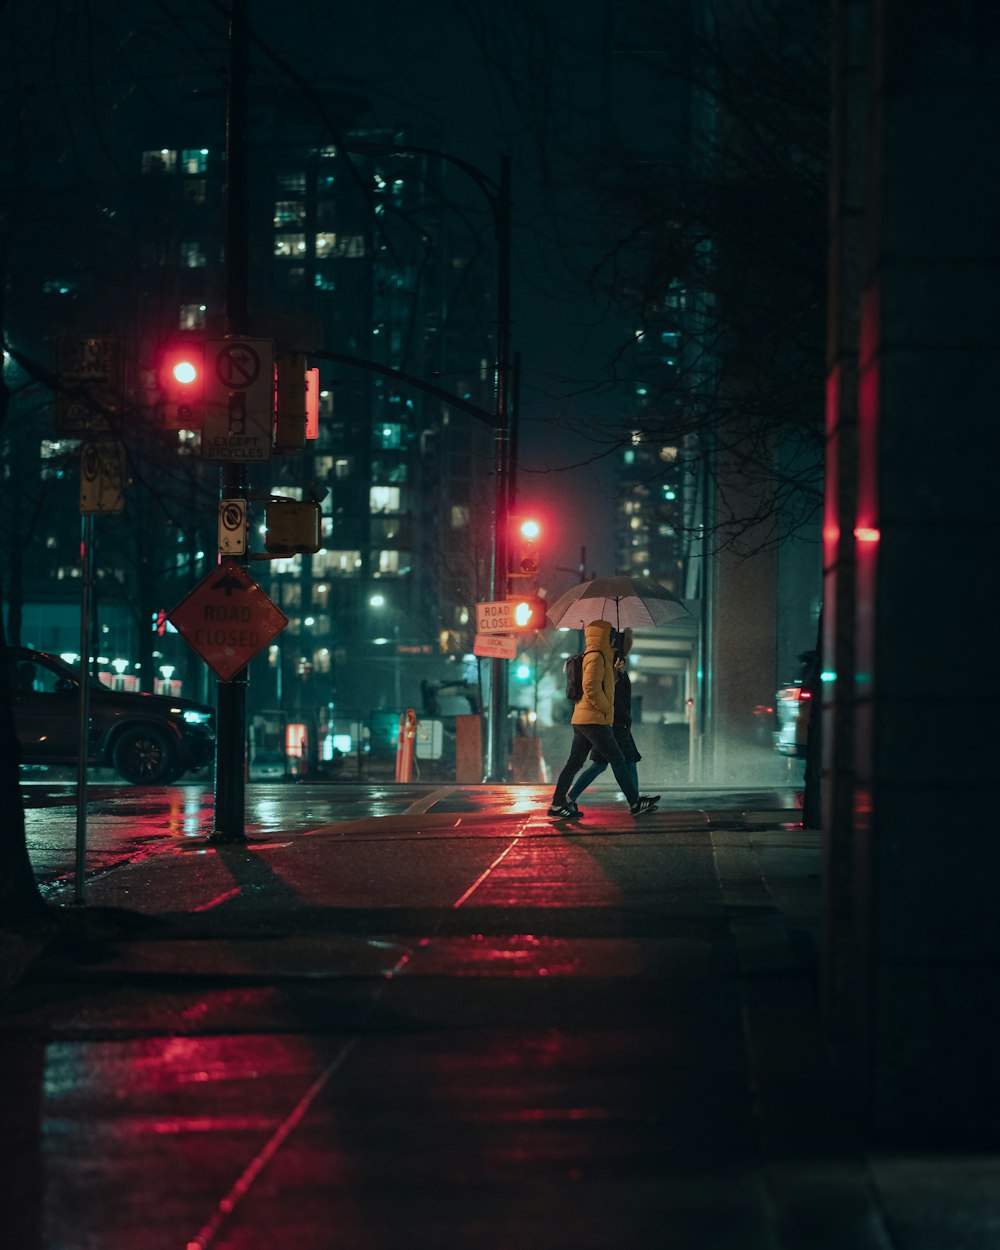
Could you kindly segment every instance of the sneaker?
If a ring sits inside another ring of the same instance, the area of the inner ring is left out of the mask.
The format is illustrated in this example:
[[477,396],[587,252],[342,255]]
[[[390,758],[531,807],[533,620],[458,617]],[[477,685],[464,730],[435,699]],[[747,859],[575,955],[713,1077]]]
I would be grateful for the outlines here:
[[638,800],[635,804],[630,805],[630,813],[634,816],[640,815],[655,809],[656,803],[660,796],[640,796]]
[[583,816],[584,814],[583,810],[578,807],[575,800],[571,798],[567,800],[567,806],[572,807],[574,816]]
[[574,804],[567,803],[560,805],[552,805],[548,810],[547,815],[552,818],[568,818],[579,813]]

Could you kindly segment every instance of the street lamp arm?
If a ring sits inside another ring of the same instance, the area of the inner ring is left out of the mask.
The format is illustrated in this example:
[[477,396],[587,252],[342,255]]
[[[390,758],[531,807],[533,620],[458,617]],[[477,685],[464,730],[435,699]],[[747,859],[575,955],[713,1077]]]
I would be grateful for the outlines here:
[[305,353],[312,359],[320,359],[348,365],[389,377],[404,384],[423,391],[444,402],[451,404],[493,428],[496,426],[496,414],[420,378],[389,366],[365,359],[339,353],[324,351],[309,351]]

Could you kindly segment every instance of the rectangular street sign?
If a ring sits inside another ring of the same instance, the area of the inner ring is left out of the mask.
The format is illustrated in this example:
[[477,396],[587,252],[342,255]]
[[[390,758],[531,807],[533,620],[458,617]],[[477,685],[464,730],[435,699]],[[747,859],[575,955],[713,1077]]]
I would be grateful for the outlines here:
[[475,634],[473,652],[477,656],[504,659],[515,659],[517,650],[517,638],[512,634],[498,633],[494,635],[486,634]]
[[65,434],[112,431],[107,414],[117,412],[120,404],[122,350],[121,340],[113,337],[67,338],[57,340],[56,369],[64,389],[57,392],[55,398],[55,421],[57,433]]
[[274,375],[274,348],[272,340],[233,338],[205,341],[205,358],[204,415],[202,437],[202,457],[206,460],[256,462],[269,460],[272,452],[275,384]]
[[220,553],[225,555],[244,554],[247,546],[247,516],[248,504],[245,498],[220,499],[219,510],[218,544]]
[[486,634],[496,632],[515,631],[517,627],[512,616],[516,605],[515,601],[495,601],[476,603],[476,623],[477,633]]
[[117,440],[104,439],[97,441],[86,440],[81,444],[80,479],[80,514],[121,513],[124,509],[123,483],[125,471],[123,447]]

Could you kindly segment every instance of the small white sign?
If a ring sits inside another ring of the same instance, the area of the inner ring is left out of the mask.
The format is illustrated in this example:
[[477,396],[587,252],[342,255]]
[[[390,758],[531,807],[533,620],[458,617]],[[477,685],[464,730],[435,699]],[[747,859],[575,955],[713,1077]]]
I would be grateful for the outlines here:
[[499,633],[495,634],[475,634],[473,652],[476,656],[506,659],[515,659],[517,652],[517,639],[514,635]]
[[517,629],[513,616],[516,605],[514,601],[477,602],[476,608],[477,634],[490,634],[496,632],[509,632]]
[[244,554],[247,546],[247,500],[242,498],[229,499],[220,500],[219,508],[218,546],[221,554]]

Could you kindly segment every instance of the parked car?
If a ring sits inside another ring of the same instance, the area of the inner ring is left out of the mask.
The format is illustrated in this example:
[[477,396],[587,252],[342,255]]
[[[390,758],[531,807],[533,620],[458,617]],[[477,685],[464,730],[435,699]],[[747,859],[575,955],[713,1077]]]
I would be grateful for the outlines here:
[[[89,700],[90,718],[89,764],[114,768],[125,781],[141,786],[174,782],[187,771],[203,767],[215,757],[214,709],[189,700],[161,695],[112,691],[96,680],[91,680]],[[13,716],[23,764],[36,765],[76,764],[78,759],[80,693],[80,672],[53,655],[29,648],[8,647],[8,658]]]

